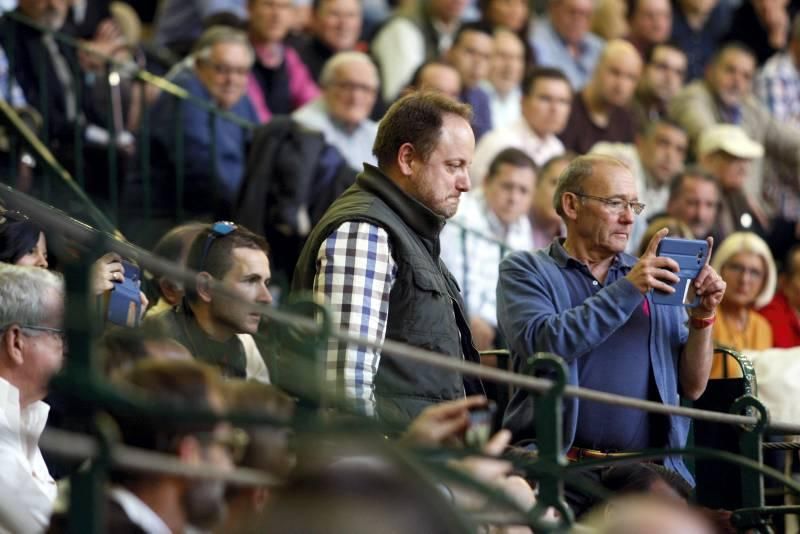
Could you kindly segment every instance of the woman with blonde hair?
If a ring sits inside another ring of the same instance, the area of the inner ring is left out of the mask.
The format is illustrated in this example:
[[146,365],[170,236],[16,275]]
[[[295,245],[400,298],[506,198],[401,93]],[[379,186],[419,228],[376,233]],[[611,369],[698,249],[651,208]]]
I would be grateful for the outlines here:
[[[711,265],[721,276],[727,285],[724,297],[718,309],[713,329],[714,342],[741,351],[749,349],[760,350],[772,347],[772,330],[768,321],[754,310],[770,302],[775,292],[777,276],[775,262],[768,246],[765,241],[752,232],[735,232],[725,239],[713,255]],[[717,366],[715,362],[711,377]]]

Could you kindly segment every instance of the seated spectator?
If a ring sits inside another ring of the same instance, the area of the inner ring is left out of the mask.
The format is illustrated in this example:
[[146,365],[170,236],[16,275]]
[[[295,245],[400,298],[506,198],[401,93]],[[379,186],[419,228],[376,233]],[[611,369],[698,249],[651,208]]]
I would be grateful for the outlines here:
[[707,65],[723,41],[731,22],[732,9],[729,2],[718,0],[678,0],[673,3],[673,17],[671,41],[687,55],[688,61],[687,76],[688,80],[694,80],[703,77]]
[[639,131],[646,129],[650,122],[660,119],[666,118],[671,100],[683,89],[686,74],[687,60],[684,52],[670,43],[664,43],[653,46],[645,57],[645,63],[639,83],[637,87],[631,107],[635,117],[637,127]]
[[654,46],[665,43],[670,37],[672,29],[672,11],[670,0],[627,0],[628,7],[627,18],[629,30],[627,38],[637,49],[643,58],[647,57]]
[[[635,145],[601,142],[592,147],[591,153],[605,154],[628,162],[636,180],[640,203],[644,203],[647,213],[661,213],[667,208],[670,184],[675,176],[683,170],[688,147],[688,140],[685,132],[677,125],[665,119],[651,123],[642,135],[637,135]],[[644,217],[639,217],[634,223],[626,252],[633,254],[637,249],[647,225]]]
[[626,108],[631,102],[642,68],[642,61],[634,46],[625,41],[617,40],[608,43],[602,54],[595,71],[583,90],[574,95],[569,118],[566,126],[559,136],[566,149],[581,154],[587,153],[595,143],[601,141],[633,143],[635,135],[635,126],[633,114]]
[[597,534],[644,533],[675,534],[712,534],[720,532],[700,511],[687,507],[683,500],[657,495],[653,496],[632,496],[612,499],[580,520],[581,531],[585,530]]
[[[161,237],[152,250],[153,255],[180,265],[185,265],[191,243],[208,226],[203,223],[191,222],[174,228]],[[149,294],[157,301],[148,311],[149,314],[158,314],[180,304],[185,294],[182,283],[171,280],[159,274],[155,274],[152,279],[153,292]]]
[[368,56],[360,52],[341,52],[330,59],[323,70],[320,80],[323,90],[322,95],[294,112],[292,118],[305,127],[321,132],[327,143],[334,146],[347,161],[348,165],[356,171],[361,171],[365,162],[373,165],[377,162],[371,150],[378,128],[377,123],[369,119],[369,115],[375,103],[379,86],[377,70]]
[[529,217],[531,223],[534,249],[541,249],[547,247],[556,237],[562,237],[565,233],[563,221],[555,209],[552,200],[561,174],[575,156],[571,153],[566,153],[550,159],[542,166],[537,179]]
[[60,277],[44,269],[16,266],[0,263],[0,400],[0,491],[16,509],[18,518],[25,525],[22,531],[0,521],[0,531],[34,532],[41,531],[47,526],[57,493],[56,484],[49,472],[38,446],[39,437],[44,429],[48,418],[49,406],[43,402],[50,379],[62,366],[64,349],[62,324],[63,312],[63,282]]
[[459,282],[466,306],[475,345],[480,351],[495,347],[496,329],[496,304],[497,265],[508,250],[532,250],[534,246],[531,226],[528,217],[536,181],[536,167],[533,161],[520,149],[508,148],[496,156],[491,165],[482,189],[469,196],[465,195],[453,220],[445,226],[441,236],[441,258]]
[[605,42],[588,30],[594,8],[594,0],[562,0],[549,2],[547,16],[536,21],[531,27],[529,38],[533,46],[538,66],[559,68],[564,72],[573,88],[578,92],[588,82],[600,58]]
[[[727,286],[723,299],[717,311],[713,329],[714,342],[740,351],[768,349],[773,346],[772,330],[768,321],[754,310],[764,306],[772,300],[775,292],[777,275],[774,260],[767,244],[759,237],[751,232],[736,232],[727,237],[714,252],[711,263],[712,267],[719,271]],[[711,373],[712,378],[725,377],[722,366],[723,360],[715,360]]]
[[526,66],[532,66],[536,64],[533,48],[528,42],[528,30],[530,15],[530,6],[526,0],[479,0],[479,5],[482,16],[481,20],[495,29],[502,28],[507,29],[518,37],[524,48],[524,61]]
[[226,13],[232,14],[244,22],[247,18],[246,0],[216,0],[212,3],[201,0],[162,0],[155,25],[154,41],[156,45],[165,47],[171,50],[175,57],[180,58],[189,54],[195,42],[205,27],[205,21],[215,15]]
[[8,263],[23,266],[34,266],[46,269],[48,265],[48,256],[46,236],[41,228],[22,213],[14,211],[0,212],[0,262]]
[[666,214],[688,226],[696,239],[704,239],[710,236],[715,237],[715,242],[719,242],[714,226],[716,222],[720,199],[720,189],[716,179],[695,166],[694,168],[687,169],[676,177],[671,184]]
[[636,256],[642,256],[646,251],[647,247],[655,234],[665,228],[669,231],[667,235],[671,237],[683,239],[696,239],[688,225],[681,221],[675,218],[667,216],[657,216],[650,220],[648,225],[644,233],[641,237],[638,248],[636,252]]
[[701,134],[710,126],[720,123],[737,124],[754,140],[764,146],[765,158],[752,165],[744,188],[770,213],[775,213],[776,218],[791,221],[797,221],[800,201],[800,183],[796,179],[800,166],[800,128],[780,122],[770,115],[768,110],[752,95],[752,80],[755,70],[755,60],[752,52],[733,42],[720,49],[707,69],[706,78],[691,83],[673,99],[670,109],[670,116],[685,128],[696,152]]
[[427,90],[440,92],[458,101],[461,92],[462,84],[460,75],[456,69],[448,63],[438,60],[432,60],[426,62],[420,66],[414,74],[410,84],[405,90],[404,95],[413,90],[423,91]]
[[284,43],[292,24],[292,0],[248,0],[248,31],[256,58],[248,82],[247,93],[256,110],[260,122],[267,122],[274,114],[288,114],[309,102],[319,95],[319,90],[308,69],[294,49]]
[[[258,330],[262,315],[253,309],[252,304],[270,304],[273,300],[268,288],[271,277],[267,245],[265,241],[245,228],[224,222],[212,224],[195,238],[188,255],[187,266],[198,273],[195,287],[188,291],[180,306],[146,319],[173,335],[176,340],[189,349],[196,359],[218,367],[225,377],[248,378],[269,384],[269,372],[262,356],[252,337]],[[239,295],[239,300],[219,294],[211,286],[213,281],[217,281],[226,289]]]
[[788,348],[800,346],[800,245],[796,245],[789,251],[782,266],[778,281],[778,289],[772,301],[757,311],[770,323],[773,334],[773,347]]
[[778,52],[768,59],[756,77],[755,92],[759,99],[767,108],[775,119],[780,122],[790,122],[800,126],[800,16],[796,16],[793,22],[790,36],[790,40],[786,49]]
[[[117,469],[111,471],[111,485],[106,491],[103,531],[108,532],[141,532],[164,534],[197,530],[210,531],[220,523],[225,513],[224,482],[213,478],[190,478],[184,475]],[[112,413],[119,427],[122,443],[129,446],[174,455],[179,462],[192,466],[204,466],[225,471],[232,469],[234,456],[240,448],[233,430],[227,423],[193,419],[189,421],[127,412]],[[132,397],[166,405],[174,410],[187,409],[221,413],[225,410],[223,386],[218,373],[211,367],[192,361],[170,361],[144,360],[117,378],[116,385]],[[59,514],[53,518],[49,532],[69,532],[66,516]]]
[[493,37],[491,27],[481,23],[469,23],[462,26],[456,34],[453,44],[446,54],[446,58],[456,69],[460,73],[462,84],[461,101],[471,106],[473,110],[473,129],[477,141],[492,128],[492,122],[489,96],[481,87],[481,83],[487,79],[489,72],[491,55],[493,48]]
[[[227,118],[190,103],[185,103],[169,94],[162,93],[152,108],[151,130],[153,138],[153,161],[159,163],[154,168],[152,195],[155,215],[172,221],[175,217],[176,206],[180,201],[183,211],[196,218],[229,217],[243,178],[250,129]],[[257,123],[258,117],[246,95],[247,81],[254,57],[245,32],[227,27],[218,26],[208,29],[200,38],[193,53],[193,66],[180,72],[172,81],[187,91],[190,95],[213,104],[246,122]],[[184,175],[184,195],[182,199],[175,199],[175,166],[182,166]],[[176,161],[176,128],[182,128],[184,157],[182,161]],[[137,191],[130,194],[137,197],[142,194]]]
[[426,61],[441,58],[454,42],[454,37],[460,25],[460,20],[467,2],[454,2],[450,0],[431,0],[424,2],[409,2],[383,25],[372,40],[370,49],[379,66],[383,100],[388,103],[394,101],[403,89],[410,81],[415,70]]
[[129,371],[140,361],[145,359],[164,360],[192,360],[193,357],[187,348],[170,337],[171,332],[162,332],[151,325],[135,329],[116,326],[107,327],[96,343],[95,350],[104,376],[112,380]]
[[537,68],[527,75],[522,87],[523,95],[521,106],[522,117],[510,126],[493,130],[478,143],[470,170],[471,178],[476,186],[481,184],[493,159],[505,148],[517,148],[523,151],[538,165],[542,165],[550,159],[564,152],[563,145],[556,136],[564,127],[569,116],[572,93],[568,80],[560,70],[548,68]]
[[[272,424],[252,424],[241,427],[247,434],[248,439],[240,459],[236,462],[238,466],[259,470],[272,476],[279,482],[287,480],[296,462],[294,453],[289,448],[290,424],[295,411],[295,403],[293,399],[273,386],[250,381],[233,380],[225,383],[224,390],[228,410],[234,413],[258,417],[266,417],[272,420]],[[223,532],[238,532],[253,521],[274,496],[275,488],[256,486],[243,487],[228,483],[225,494],[226,508],[225,520],[218,531]]]
[[720,188],[720,203],[715,227],[719,238],[723,239],[734,231],[752,231],[761,235],[765,235],[769,222],[763,210],[755,198],[745,190],[745,183],[748,178],[750,167],[754,161],[762,156],[764,152],[762,145],[748,137],[744,130],[736,125],[720,124],[708,128],[701,135],[698,146],[698,153],[701,168],[716,179]]
[[799,10],[796,3],[790,8],[788,0],[748,0],[740,3],[733,14],[729,30],[725,40],[734,40],[739,41],[753,51],[759,66],[763,65],[771,56],[785,49],[789,39],[790,27],[790,9],[795,13]]
[[310,33],[296,40],[294,47],[316,82],[322,86],[320,78],[324,66],[336,53],[354,50],[361,34],[362,26],[362,6],[360,0],[315,0],[313,4]]
[[509,126],[519,118],[521,112],[520,103],[522,95],[521,85],[525,72],[525,43],[514,33],[503,28],[494,30],[493,47],[488,78],[479,84],[489,98],[492,127],[497,128],[503,128]]
[[622,39],[626,37],[629,31],[627,19],[627,14],[628,8],[626,0],[596,0],[594,9],[590,25],[591,32],[603,39],[607,41],[615,39]]

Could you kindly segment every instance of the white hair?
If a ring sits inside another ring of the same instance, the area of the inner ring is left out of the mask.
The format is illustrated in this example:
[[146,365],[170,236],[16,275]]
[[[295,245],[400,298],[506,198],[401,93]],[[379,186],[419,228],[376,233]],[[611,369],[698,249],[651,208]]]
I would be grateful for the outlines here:
[[327,87],[333,81],[337,70],[344,65],[352,63],[362,63],[370,66],[374,74],[374,78],[378,81],[378,73],[376,68],[370,57],[365,53],[354,51],[338,52],[326,62],[320,74],[320,86]]
[[42,325],[48,318],[48,314],[54,311],[51,306],[53,292],[59,296],[63,296],[64,288],[63,277],[44,268],[20,266],[0,262],[0,328],[4,328],[11,324]]
[[221,25],[215,25],[204,31],[198,39],[193,48],[191,56],[194,60],[207,60],[210,58],[212,49],[216,44],[223,43],[239,44],[245,48],[249,55],[251,65],[255,59],[255,53],[251,45],[247,34],[243,31],[232,27]]

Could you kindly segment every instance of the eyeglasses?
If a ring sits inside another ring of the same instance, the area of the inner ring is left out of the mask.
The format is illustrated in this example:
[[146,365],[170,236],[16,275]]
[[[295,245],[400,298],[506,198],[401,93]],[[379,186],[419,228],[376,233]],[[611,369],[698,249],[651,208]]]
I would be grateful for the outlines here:
[[235,223],[228,221],[218,221],[212,224],[209,235],[206,239],[202,252],[198,270],[202,272],[205,270],[205,264],[212,245],[217,238],[229,235],[237,230],[237,226]]
[[[16,324],[21,329],[26,330],[39,331],[51,334],[58,337],[62,342],[66,342],[66,331],[62,329],[51,327],[23,324]],[[7,330],[11,326],[17,323],[13,323],[0,327],[0,332]]]
[[755,268],[749,268],[743,265],[733,262],[735,263],[729,263],[724,266],[725,270],[727,270],[737,275],[742,276],[746,274],[750,276],[755,279],[759,280],[764,277],[764,273],[762,270]]
[[626,209],[630,208],[635,215],[639,215],[645,208],[645,204],[635,201],[629,201],[622,199],[593,196],[575,192],[571,192],[579,197],[596,200],[605,204],[611,212],[618,215],[623,213]]
[[336,81],[331,83],[332,87],[343,91],[354,92],[362,92],[369,95],[373,95],[376,94],[378,89],[376,87],[356,82],[346,81]]
[[249,66],[245,67],[241,66],[226,65],[226,64],[214,62],[209,60],[203,60],[199,63],[209,66],[214,72],[216,74],[220,76],[237,75],[241,77],[245,77],[249,75],[251,70]]

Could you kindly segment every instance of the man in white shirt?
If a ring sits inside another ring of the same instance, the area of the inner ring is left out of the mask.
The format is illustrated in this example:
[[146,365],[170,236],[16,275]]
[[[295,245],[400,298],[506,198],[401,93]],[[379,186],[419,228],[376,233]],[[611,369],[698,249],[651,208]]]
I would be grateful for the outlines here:
[[377,163],[371,149],[377,133],[378,124],[368,118],[377,97],[379,83],[377,70],[367,54],[359,52],[340,52],[332,57],[324,66],[320,78],[320,83],[324,94],[291,114],[293,119],[304,126],[322,133],[327,143],[336,147],[351,168],[360,172],[365,162],[373,165]]
[[551,158],[564,152],[563,143],[555,136],[563,130],[569,116],[572,97],[572,89],[566,77],[560,70],[551,68],[537,68],[527,75],[523,83],[523,96],[521,104],[522,117],[506,128],[494,129],[483,137],[477,145],[470,172],[471,178],[476,186],[481,184],[492,160],[505,148],[517,148],[523,151],[540,167]]
[[480,82],[480,86],[489,97],[492,124],[495,129],[511,125],[520,115],[521,109],[521,85],[525,71],[525,45],[518,35],[511,31],[504,28],[500,28],[494,31],[492,52],[488,79]]
[[[47,421],[49,406],[43,402],[50,378],[61,369],[63,358],[63,283],[60,277],[45,269],[34,267],[23,267],[0,263],[0,494],[11,503],[19,519],[29,531],[41,531],[48,525],[57,489],[39,450],[38,441]],[[0,532],[19,530],[20,526],[0,523]]]
[[511,148],[501,151],[492,162],[483,189],[471,195],[465,195],[454,218],[445,226],[441,236],[441,258],[458,281],[463,294],[474,342],[479,351],[495,347],[496,329],[496,304],[495,291],[498,275],[498,266],[505,253],[514,250],[533,250],[533,236],[528,214],[530,209],[537,176],[536,166],[531,158],[519,149]]

